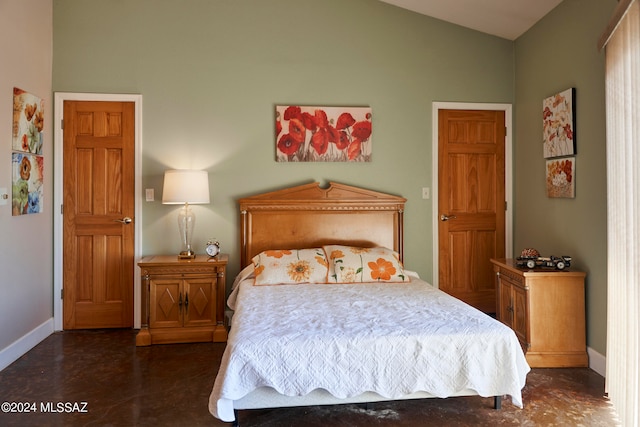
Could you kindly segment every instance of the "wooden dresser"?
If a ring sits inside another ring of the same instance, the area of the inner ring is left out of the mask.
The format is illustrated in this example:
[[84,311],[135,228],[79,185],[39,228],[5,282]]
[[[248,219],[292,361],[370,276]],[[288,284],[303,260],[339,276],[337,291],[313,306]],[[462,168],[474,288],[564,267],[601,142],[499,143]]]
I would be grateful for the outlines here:
[[546,268],[531,269],[517,267],[514,259],[492,259],[496,279],[497,319],[509,326],[514,330],[525,352],[526,358],[531,367],[588,367],[588,357],[586,349],[585,308],[585,297],[584,282],[586,273],[568,269],[560,271]]
[[136,337],[136,346],[156,344],[194,342],[224,342],[227,338],[227,332],[224,323],[225,275],[228,257],[225,253],[212,258],[207,255],[197,255],[195,259],[180,260],[176,255],[148,256],[142,259],[138,264],[141,268],[142,282],[142,292],[141,329]]

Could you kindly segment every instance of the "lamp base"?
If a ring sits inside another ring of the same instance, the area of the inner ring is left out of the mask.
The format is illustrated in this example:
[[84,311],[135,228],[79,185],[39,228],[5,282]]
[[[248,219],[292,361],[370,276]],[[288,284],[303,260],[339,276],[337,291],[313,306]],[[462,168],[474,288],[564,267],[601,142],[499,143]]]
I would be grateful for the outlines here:
[[179,259],[194,259],[196,258],[196,254],[192,251],[183,251],[179,253],[178,258]]

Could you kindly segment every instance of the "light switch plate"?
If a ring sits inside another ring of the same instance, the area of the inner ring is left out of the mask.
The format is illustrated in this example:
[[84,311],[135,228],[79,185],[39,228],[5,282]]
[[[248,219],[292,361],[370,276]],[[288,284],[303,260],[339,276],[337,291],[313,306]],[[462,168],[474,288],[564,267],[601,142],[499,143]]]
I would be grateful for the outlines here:
[[152,188],[148,188],[146,189],[145,190],[146,200],[147,202],[154,201],[154,189]]
[[428,187],[423,187],[422,190],[422,198],[425,199],[429,199],[430,197],[430,188]]

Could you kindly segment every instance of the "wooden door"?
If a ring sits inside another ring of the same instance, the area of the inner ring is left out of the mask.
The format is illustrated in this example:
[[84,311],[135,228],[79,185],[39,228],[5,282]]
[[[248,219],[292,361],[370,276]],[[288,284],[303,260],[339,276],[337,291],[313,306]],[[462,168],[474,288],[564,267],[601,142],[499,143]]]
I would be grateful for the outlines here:
[[439,288],[487,313],[494,313],[496,309],[495,280],[490,258],[505,258],[505,115],[503,111],[467,110],[440,110],[438,120],[438,165],[439,195],[438,200],[439,230]]
[[133,327],[134,246],[135,138],[134,102],[64,101],[63,158],[63,319],[64,329],[123,327]]

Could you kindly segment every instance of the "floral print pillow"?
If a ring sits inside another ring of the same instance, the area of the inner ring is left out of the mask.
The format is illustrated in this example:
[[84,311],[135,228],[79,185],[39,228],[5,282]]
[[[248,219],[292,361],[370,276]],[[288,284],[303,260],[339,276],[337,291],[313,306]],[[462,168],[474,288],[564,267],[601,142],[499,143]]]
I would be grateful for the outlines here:
[[369,248],[363,248],[347,246],[333,245],[323,247],[329,262],[328,283],[386,282],[407,282],[411,280],[405,275],[403,266],[399,259],[399,253],[385,247]]
[[326,283],[328,271],[328,265],[323,248],[313,248],[311,249],[271,250],[261,252],[252,259],[254,266],[255,280],[254,285],[260,285],[296,284],[305,283]]

